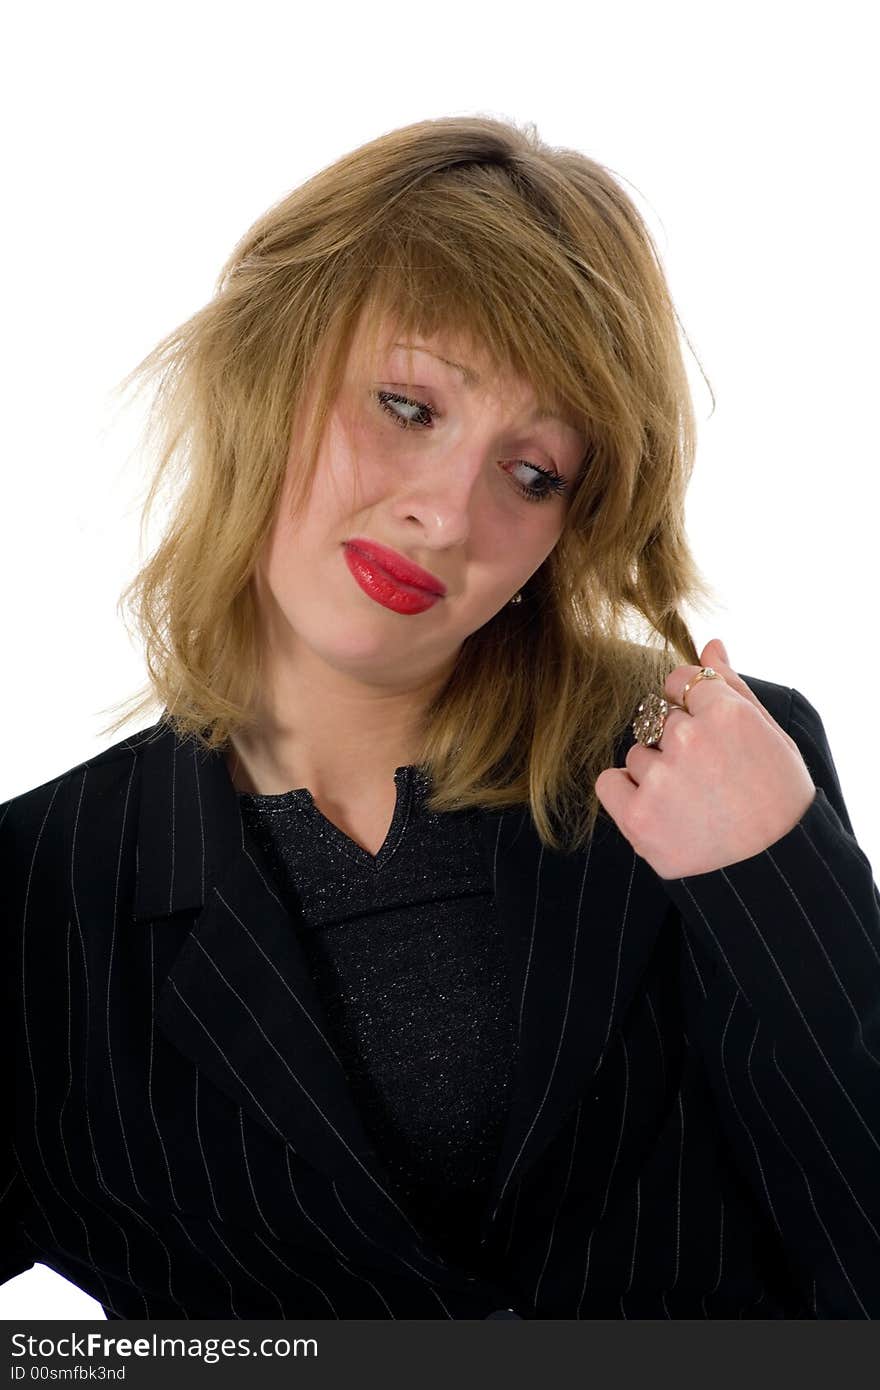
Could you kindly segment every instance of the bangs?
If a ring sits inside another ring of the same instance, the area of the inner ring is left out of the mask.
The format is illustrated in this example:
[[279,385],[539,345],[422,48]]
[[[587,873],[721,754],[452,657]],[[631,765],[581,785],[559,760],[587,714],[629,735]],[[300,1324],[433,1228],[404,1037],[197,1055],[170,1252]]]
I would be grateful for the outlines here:
[[[551,287],[535,283],[533,265],[517,263],[500,274],[485,226],[469,225],[466,237],[421,237],[415,227],[404,237],[398,229],[380,246],[362,250],[373,271],[349,342],[354,369],[367,372],[396,344],[421,339],[445,345],[453,358],[474,366],[479,375],[501,384],[512,379],[528,383],[535,396],[537,407],[561,418],[588,441],[598,405],[585,364],[599,352],[596,344],[585,352],[585,340],[591,341],[588,319],[575,293],[572,303],[553,310]],[[410,355],[410,372],[416,367]]]

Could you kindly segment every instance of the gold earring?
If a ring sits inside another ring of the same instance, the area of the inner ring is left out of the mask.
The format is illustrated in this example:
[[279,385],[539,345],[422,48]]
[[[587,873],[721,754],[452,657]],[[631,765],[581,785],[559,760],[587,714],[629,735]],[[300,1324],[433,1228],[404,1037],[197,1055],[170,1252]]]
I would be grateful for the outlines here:
[[513,604],[518,604],[522,602],[522,595],[521,591],[517,591],[508,603]]

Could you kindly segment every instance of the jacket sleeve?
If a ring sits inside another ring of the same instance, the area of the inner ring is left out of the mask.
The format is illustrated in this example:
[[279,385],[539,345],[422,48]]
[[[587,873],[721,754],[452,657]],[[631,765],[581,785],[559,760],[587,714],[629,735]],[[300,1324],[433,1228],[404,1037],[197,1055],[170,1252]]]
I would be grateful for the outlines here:
[[19,1202],[22,1191],[22,1182],[13,1162],[11,1152],[5,1157],[0,1195],[0,1285],[31,1268],[35,1263],[34,1256],[25,1249],[18,1232]]
[[764,851],[722,869],[663,882],[681,914],[684,932],[695,935],[721,965],[696,1015],[687,1020],[705,1063],[731,1159],[778,1234],[793,1277],[816,1318],[880,1318],[880,899],[870,863],[854,838],[822,720],[802,693],[791,689],[787,731],[797,744],[817,788],[813,802],[793,829]]
[[14,1117],[16,1101],[14,1082],[14,1039],[12,1022],[18,1012],[15,1006],[19,979],[13,933],[12,904],[17,894],[13,891],[14,857],[11,848],[11,802],[0,805],[0,928],[2,932],[2,957],[3,983],[0,1030],[0,1045],[2,1049],[2,1109],[8,1121],[2,1127],[5,1138],[0,1139],[0,1284],[32,1267],[35,1260],[20,1231],[24,1186],[13,1151]]

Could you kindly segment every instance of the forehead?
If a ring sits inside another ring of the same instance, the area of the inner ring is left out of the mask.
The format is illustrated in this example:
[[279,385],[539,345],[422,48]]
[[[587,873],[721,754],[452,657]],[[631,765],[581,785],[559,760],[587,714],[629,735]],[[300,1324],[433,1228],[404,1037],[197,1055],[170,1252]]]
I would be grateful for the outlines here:
[[390,359],[404,361],[408,373],[415,373],[423,365],[436,368],[449,375],[466,390],[480,389],[506,396],[522,397],[528,406],[534,405],[530,417],[533,421],[550,420],[574,430],[580,435],[576,421],[563,404],[557,401],[538,402],[532,385],[528,380],[514,376],[492,360],[489,353],[471,340],[451,332],[439,332],[427,335],[383,323],[380,329],[365,334],[363,330],[356,335],[352,350],[360,362],[366,352],[370,367]]
[[414,352],[413,363],[424,362],[431,358],[458,371],[467,385],[476,386],[501,375],[500,367],[492,361],[489,353],[477,343],[451,331],[439,331],[429,334],[423,334],[382,317],[378,323],[362,323],[354,335],[353,351],[383,357],[392,352],[406,356],[408,350]]

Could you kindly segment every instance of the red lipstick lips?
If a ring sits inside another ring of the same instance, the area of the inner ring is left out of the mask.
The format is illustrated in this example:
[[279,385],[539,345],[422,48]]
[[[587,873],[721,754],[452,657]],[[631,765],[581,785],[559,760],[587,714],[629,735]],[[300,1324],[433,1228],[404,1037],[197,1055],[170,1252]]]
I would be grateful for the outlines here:
[[425,590],[435,595],[446,596],[446,587],[438,578],[407,559],[394,550],[372,541],[355,537],[348,540],[345,545],[355,549],[367,559],[371,560],[393,578],[407,585]]
[[345,559],[352,576],[367,595],[382,605],[402,614],[414,614],[422,612],[436,604],[445,593],[445,586],[434,576],[387,547],[355,538],[344,543]]

